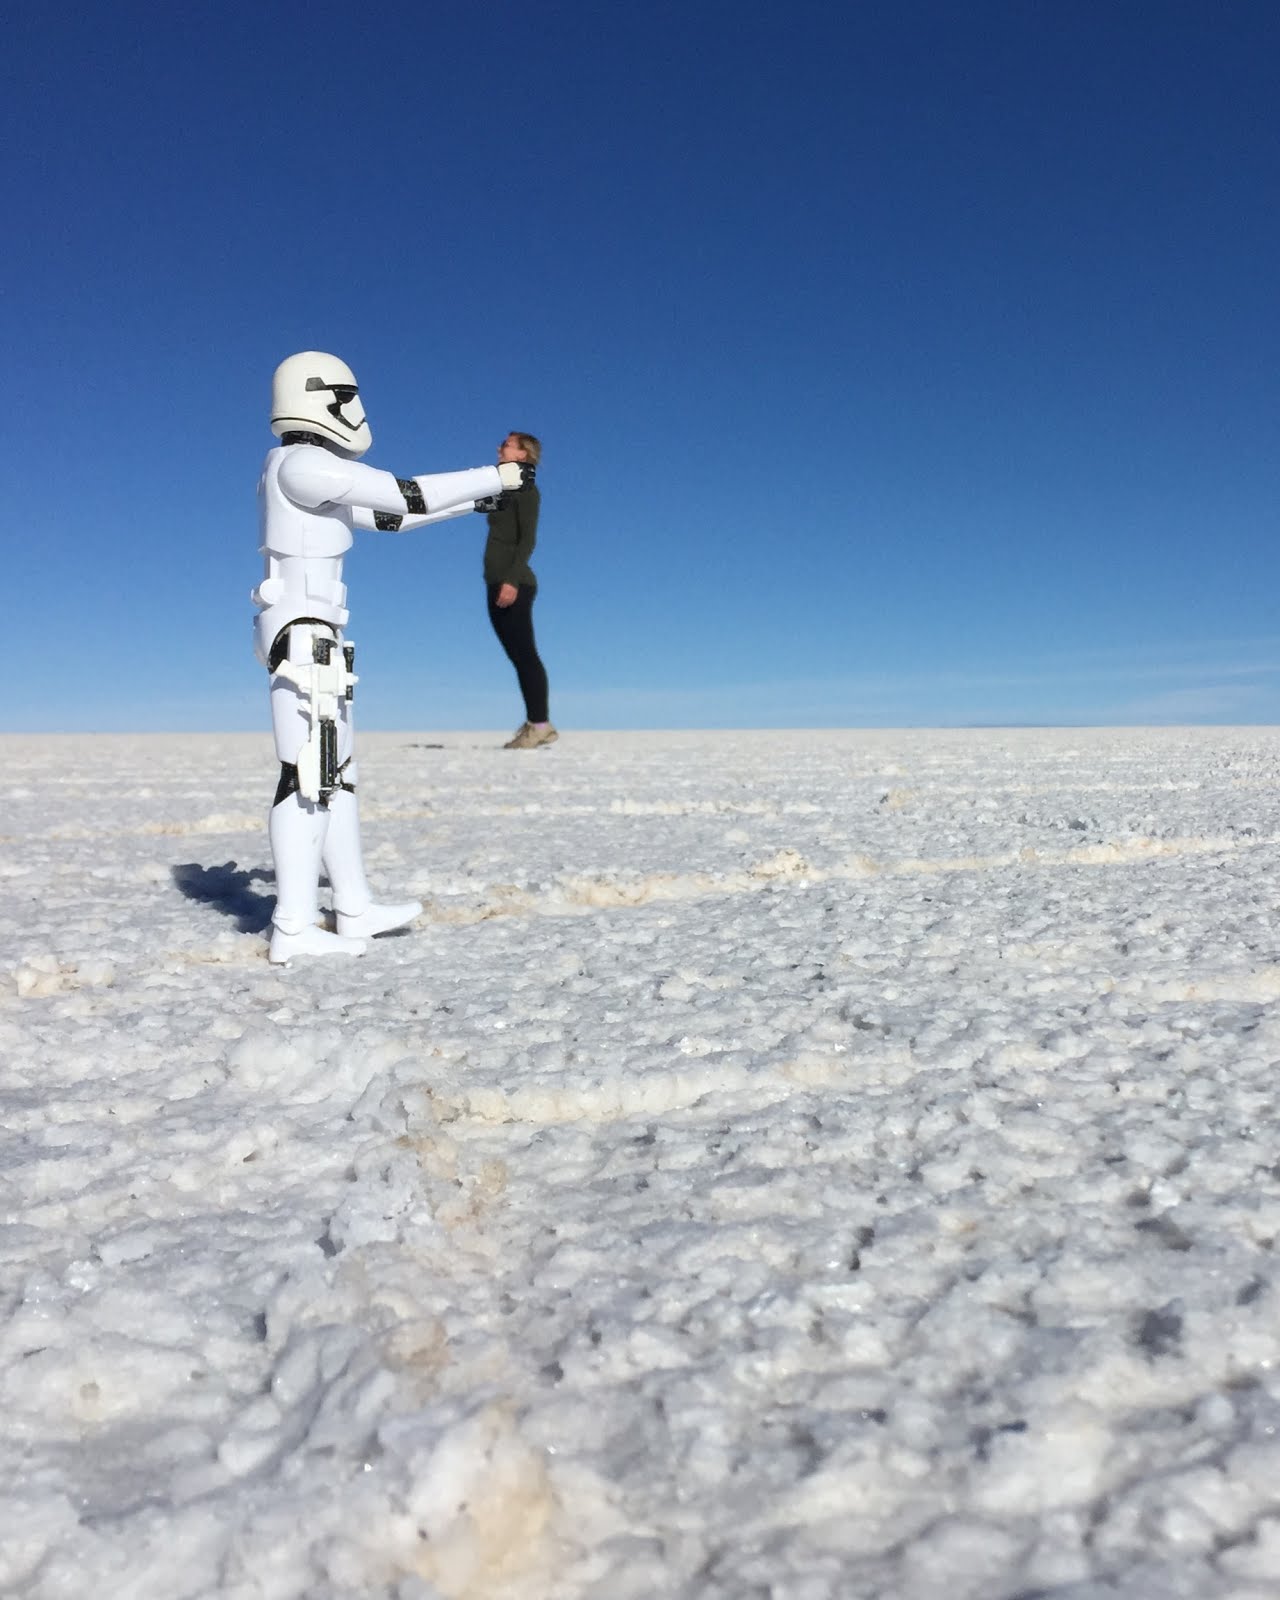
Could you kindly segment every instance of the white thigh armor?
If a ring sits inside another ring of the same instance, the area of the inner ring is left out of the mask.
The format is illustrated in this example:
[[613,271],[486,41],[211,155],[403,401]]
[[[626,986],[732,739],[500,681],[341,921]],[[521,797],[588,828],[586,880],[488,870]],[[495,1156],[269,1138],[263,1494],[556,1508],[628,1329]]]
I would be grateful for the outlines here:
[[276,688],[284,681],[293,687],[299,704],[290,716],[289,745],[297,745],[297,713],[306,719],[306,734],[290,764],[296,766],[298,792],[308,801],[326,806],[335,789],[344,786],[341,771],[350,751],[340,752],[339,723],[348,736],[341,743],[350,746],[350,722],[347,708],[355,693],[354,648],[325,623],[296,622],[287,627],[288,648],[276,665],[272,681],[273,714],[277,701]]

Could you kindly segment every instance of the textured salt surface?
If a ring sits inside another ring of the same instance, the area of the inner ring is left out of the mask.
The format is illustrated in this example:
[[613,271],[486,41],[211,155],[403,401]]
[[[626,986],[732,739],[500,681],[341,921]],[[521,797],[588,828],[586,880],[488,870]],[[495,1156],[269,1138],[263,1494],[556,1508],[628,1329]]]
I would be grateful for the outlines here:
[[0,1587],[16,1596],[169,1600],[376,1596],[930,1600],[1268,1598],[1280,1591],[1280,1352],[1275,1241],[1280,1229],[1280,1133],[1276,1118],[1280,736],[1266,729],[1096,732],[576,735],[537,755],[503,753],[482,736],[371,736],[361,752],[366,849],[375,885],[428,902],[420,924],[356,962],[270,969],[263,936],[272,896],[263,813],[274,780],[267,738],[5,738],[0,857],[2,1136]]

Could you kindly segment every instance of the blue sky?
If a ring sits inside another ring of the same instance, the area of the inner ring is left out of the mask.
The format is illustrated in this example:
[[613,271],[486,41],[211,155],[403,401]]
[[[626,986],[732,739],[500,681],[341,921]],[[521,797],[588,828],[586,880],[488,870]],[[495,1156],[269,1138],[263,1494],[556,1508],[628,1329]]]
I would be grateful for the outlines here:
[[[537,628],[561,728],[1280,721],[1280,463],[1280,10],[1269,0],[899,0],[862,4],[588,6],[232,4],[27,8],[8,24],[3,88],[5,258],[0,313],[9,395],[1,476],[10,556],[7,660],[18,669],[0,723],[7,730],[222,730],[265,727],[265,682],[251,655],[249,591],[260,573],[254,488],[266,448],[270,372],[296,348],[334,349],[357,370],[376,439],[367,460],[403,475],[488,462],[508,428],[545,439]],[[487,626],[480,573],[484,521],[473,517],[413,536],[359,535],[347,572],[362,678],[357,717],[371,729],[511,728],[523,716],[512,674]]]

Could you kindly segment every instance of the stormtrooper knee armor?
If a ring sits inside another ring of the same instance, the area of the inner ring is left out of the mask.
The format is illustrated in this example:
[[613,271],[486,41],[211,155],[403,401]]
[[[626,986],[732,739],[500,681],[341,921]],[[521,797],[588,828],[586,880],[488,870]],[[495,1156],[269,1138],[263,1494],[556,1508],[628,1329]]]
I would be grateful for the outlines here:
[[[353,648],[341,634],[348,619],[342,563],[356,527],[403,531],[470,512],[476,500],[531,480],[531,469],[520,462],[403,479],[359,462],[373,441],[354,375],[344,361],[320,352],[303,352],[282,362],[274,374],[271,425],[282,444],[268,452],[259,487],[264,576],[256,591],[255,653],[270,672],[270,703],[281,776],[268,823],[278,889],[269,959],[284,963],[299,955],[361,955],[367,938],[405,925],[422,911],[419,901],[375,905],[365,876],[360,843],[351,703],[355,682]],[[321,928],[318,895],[322,869],[331,882],[336,933]]]

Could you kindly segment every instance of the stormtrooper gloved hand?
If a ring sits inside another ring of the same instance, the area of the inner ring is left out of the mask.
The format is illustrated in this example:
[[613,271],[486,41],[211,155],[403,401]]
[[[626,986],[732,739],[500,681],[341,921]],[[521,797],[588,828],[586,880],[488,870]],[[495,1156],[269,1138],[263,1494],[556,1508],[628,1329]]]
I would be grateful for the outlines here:
[[501,462],[497,467],[504,490],[518,490],[532,486],[536,480],[536,468],[531,462]]
[[486,513],[498,511],[505,503],[505,493],[478,498],[474,503],[473,509],[477,512]]

